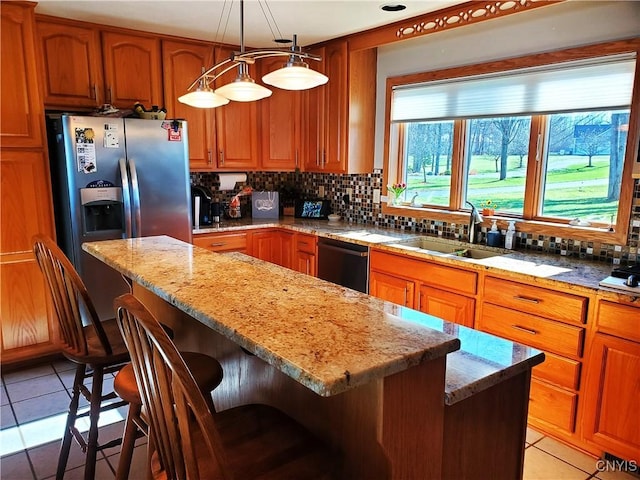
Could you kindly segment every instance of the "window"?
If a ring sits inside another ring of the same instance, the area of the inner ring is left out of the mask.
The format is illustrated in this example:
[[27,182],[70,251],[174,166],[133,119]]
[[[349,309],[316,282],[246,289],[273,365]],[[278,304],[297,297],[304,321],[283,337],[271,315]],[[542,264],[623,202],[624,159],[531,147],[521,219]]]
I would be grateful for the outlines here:
[[[387,183],[407,183],[401,206],[428,210],[428,214],[465,212],[467,200],[480,208],[490,200],[498,217],[515,218],[533,224],[564,227],[575,224],[602,232],[619,232],[617,239],[626,239],[630,209],[631,180],[624,182],[625,163],[629,172],[638,148],[629,147],[629,124],[638,123],[637,100],[632,98],[637,53],[640,40],[630,41],[537,55],[520,59],[436,72],[410,76],[411,84],[401,77],[387,81],[391,108],[389,122]],[[418,210],[404,215],[424,216]],[[631,140],[638,141],[636,132]]]

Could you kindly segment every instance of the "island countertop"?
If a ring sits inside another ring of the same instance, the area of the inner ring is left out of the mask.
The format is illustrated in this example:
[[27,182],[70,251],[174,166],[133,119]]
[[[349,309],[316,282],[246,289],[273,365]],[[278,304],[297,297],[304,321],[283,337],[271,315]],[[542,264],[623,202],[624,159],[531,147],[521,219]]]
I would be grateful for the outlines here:
[[169,237],[146,237],[133,239],[85,243],[83,249],[202,323],[226,337],[320,395],[330,396],[407,369],[428,360],[444,356],[458,349],[460,342],[455,337],[403,318],[399,309],[393,304],[240,254],[216,254]]
[[426,360],[453,353],[448,356],[444,404],[453,404],[543,361],[543,355],[537,350],[440,320],[434,317],[238,253],[217,254],[168,237],[147,237],[134,239],[84,243],[83,249],[205,325],[230,339],[320,395],[329,396],[409,368]]

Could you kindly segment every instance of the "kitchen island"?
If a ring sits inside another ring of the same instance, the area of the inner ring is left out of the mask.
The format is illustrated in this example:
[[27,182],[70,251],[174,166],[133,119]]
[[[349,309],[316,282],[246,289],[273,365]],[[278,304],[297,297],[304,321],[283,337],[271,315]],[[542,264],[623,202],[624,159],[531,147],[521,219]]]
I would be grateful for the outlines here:
[[175,329],[178,348],[203,351],[220,359],[226,376],[214,393],[214,401],[219,410],[250,402],[268,403],[282,409],[339,449],[344,457],[343,478],[350,478],[517,478],[521,477],[531,368],[544,360],[539,351],[444,322],[439,319],[240,254],[217,254],[164,236],[83,244],[84,249],[131,280],[133,292],[163,322]]

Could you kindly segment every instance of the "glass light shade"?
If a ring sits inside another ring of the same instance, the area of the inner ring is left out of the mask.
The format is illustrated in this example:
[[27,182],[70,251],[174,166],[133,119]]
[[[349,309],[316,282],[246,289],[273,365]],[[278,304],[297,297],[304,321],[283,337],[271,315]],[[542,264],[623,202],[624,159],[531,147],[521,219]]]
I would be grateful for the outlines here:
[[328,77],[318,72],[311,69],[307,66],[293,65],[288,65],[267,74],[262,77],[263,82],[267,84],[272,85],[278,88],[289,90],[304,90],[313,88],[328,82]]
[[189,92],[179,97],[178,100],[182,103],[198,108],[214,108],[229,103],[229,99],[215,93],[214,91],[207,87],[203,89],[199,88],[195,91]]
[[272,91],[267,88],[255,83],[251,78],[237,78],[236,80],[228,84],[222,86],[216,89],[215,93],[234,101],[247,102],[259,100],[267,97],[271,95]]

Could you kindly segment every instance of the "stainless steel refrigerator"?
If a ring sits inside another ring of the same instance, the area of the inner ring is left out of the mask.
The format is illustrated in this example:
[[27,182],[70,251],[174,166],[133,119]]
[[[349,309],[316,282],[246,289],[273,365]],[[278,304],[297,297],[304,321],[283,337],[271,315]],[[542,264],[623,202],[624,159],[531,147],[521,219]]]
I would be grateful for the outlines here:
[[177,120],[152,120],[49,114],[47,118],[49,148],[57,241],[84,281],[101,319],[114,317],[112,302],[117,295],[128,291],[128,286],[118,273],[82,250],[81,245],[85,242],[158,235],[167,235],[191,243],[192,229],[187,126],[186,122]]

